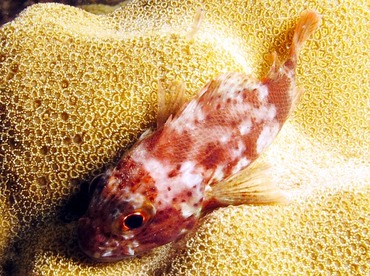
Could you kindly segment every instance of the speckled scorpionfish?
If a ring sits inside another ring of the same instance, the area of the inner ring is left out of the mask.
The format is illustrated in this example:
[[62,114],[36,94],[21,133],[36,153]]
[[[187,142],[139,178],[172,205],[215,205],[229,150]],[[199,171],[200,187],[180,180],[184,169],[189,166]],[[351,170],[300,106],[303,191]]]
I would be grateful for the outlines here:
[[263,169],[253,168],[252,162],[266,149],[276,136],[297,102],[300,93],[295,84],[295,71],[299,49],[320,24],[321,18],[315,11],[306,11],[301,16],[296,27],[289,55],[286,61],[280,64],[274,52],[272,66],[266,77],[259,81],[241,73],[230,73],[221,75],[207,84],[194,99],[184,105],[175,115],[171,115],[157,130],[145,135],[121,158],[116,167],[107,171],[99,178],[86,214],[79,221],[78,233],[80,246],[87,255],[99,261],[114,261],[146,252],[151,249],[178,239],[196,226],[198,220],[205,212],[221,206],[249,203],[271,203],[279,200],[269,189],[263,181],[254,181],[254,174],[263,176]]

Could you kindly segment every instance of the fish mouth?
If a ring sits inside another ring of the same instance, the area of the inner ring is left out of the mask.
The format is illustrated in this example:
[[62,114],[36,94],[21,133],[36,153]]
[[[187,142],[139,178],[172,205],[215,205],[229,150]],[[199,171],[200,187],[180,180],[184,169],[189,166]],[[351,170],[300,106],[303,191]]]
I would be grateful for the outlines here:
[[100,227],[94,227],[94,224],[91,219],[84,217],[79,219],[77,233],[79,246],[82,252],[92,259],[99,262],[112,262],[127,258],[134,256],[133,252],[127,246],[123,245],[121,239],[113,234],[108,234],[104,233]]
[[98,239],[97,230],[92,227],[90,219],[86,218],[81,218],[78,222],[78,228],[77,232],[78,238],[78,243],[81,250],[88,256],[93,259],[97,259],[95,258],[98,257]]

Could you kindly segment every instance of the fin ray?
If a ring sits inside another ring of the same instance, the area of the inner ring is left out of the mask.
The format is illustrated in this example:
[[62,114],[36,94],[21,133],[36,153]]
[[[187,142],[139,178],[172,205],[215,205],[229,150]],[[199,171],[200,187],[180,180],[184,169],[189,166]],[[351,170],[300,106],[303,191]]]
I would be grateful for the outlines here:
[[[185,83],[182,81],[174,81],[170,82],[166,90],[163,85],[165,83],[160,80],[158,82],[158,99],[157,122],[157,128],[162,126],[178,112],[187,100],[185,94]],[[166,91],[170,91],[169,92],[166,99]]]
[[200,7],[202,8],[198,8],[191,30],[189,32],[186,37],[189,40],[193,39],[198,31],[200,27],[202,21],[205,15],[205,11],[204,8]]
[[[270,167],[267,163],[255,162],[236,174],[231,176],[226,179],[211,186],[206,192],[205,202],[208,201],[220,206],[247,204],[265,205],[263,204],[279,204],[286,203],[287,200],[282,191],[272,183],[268,172]],[[211,206],[215,208],[219,206]]]

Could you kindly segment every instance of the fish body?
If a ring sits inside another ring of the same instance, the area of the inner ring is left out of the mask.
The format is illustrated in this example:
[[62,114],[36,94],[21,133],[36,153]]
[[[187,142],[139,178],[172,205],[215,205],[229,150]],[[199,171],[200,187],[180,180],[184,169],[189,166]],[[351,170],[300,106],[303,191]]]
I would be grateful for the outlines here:
[[107,171],[97,180],[97,184],[86,214],[80,219],[78,232],[80,246],[87,255],[99,261],[115,261],[128,256],[133,256],[177,239],[195,227],[199,218],[205,211],[229,204],[256,203],[270,203],[278,200],[265,194],[256,195],[259,188],[249,180],[241,181],[233,181],[234,177],[245,171],[271,143],[278,133],[298,100],[300,93],[295,84],[295,72],[298,50],[320,24],[320,17],[314,10],[303,13],[297,25],[288,59],[280,66],[275,53],[272,68],[266,77],[258,81],[242,73],[229,73],[221,75],[207,84],[196,97],[182,107],[174,116],[170,116],[166,122],[155,131],[142,138],[121,158],[116,167]]

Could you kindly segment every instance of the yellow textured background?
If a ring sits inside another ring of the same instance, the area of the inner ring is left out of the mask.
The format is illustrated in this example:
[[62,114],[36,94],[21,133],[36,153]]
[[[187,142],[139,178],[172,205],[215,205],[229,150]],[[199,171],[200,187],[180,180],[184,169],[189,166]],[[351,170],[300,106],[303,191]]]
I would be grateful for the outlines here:
[[[370,64],[370,8],[367,1],[203,1],[206,16],[193,41],[186,38],[199,5],[198,1],[130,1],[112,14],[95,15],[76,8],[55,4],[43,4],[32,6],[14,20],[0,28],[0,116],[1,121],[0,228],[0,261],[3,274],[14,275],[164,275],[300,275],[304,274],[367,275],[370,271],[370,168],[369,164],[370,126],[369,94]],[[193,95],[210,78],[227,71],[246,71],[260,78],[268,69],[267,54],[276,49],[281,56],[286,55],[295,23],[300,13],[307,8],[316,8],[323,16],[323,26],[305,46],[301,54],[298,71],[298,85],[306,90],[300,104],[275,141],[263,157],[273,165],[273,179],[292,200],[287,206],[244,206],[221,208],[203,218],[198,230],[177,243],[163,246],[144,256],[110,264],[95,264],[85,258],[76,245],[76,220],[80,214],[86,183],[95,175],[114,162],[144,129],[155,122],[157,80],[161,78],[165,86],[175,80],[185,80],[187,96]]]

